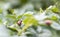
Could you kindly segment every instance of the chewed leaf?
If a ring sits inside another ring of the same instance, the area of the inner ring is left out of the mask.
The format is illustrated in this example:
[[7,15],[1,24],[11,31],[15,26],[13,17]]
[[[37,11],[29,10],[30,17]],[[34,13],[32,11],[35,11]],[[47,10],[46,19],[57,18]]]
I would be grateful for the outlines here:
[[60,30],[60,25],[58,23],[54,22],[53,23],[51,26],[52,28],[56,30]]

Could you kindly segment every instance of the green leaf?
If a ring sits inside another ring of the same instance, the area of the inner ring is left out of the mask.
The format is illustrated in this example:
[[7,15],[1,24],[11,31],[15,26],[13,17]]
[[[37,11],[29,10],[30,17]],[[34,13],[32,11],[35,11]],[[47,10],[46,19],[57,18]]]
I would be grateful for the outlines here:
[[0,14],[1,14],[3,10],[1,8],[0,10]]
[[54,12],[59,12],[59,9],[55,6],[53,6],[51,10]]
[[34,16],[32,14],[26,13],[22,15],[28,17]]
[[41,9],[40,7],[40,13],[44,12],[43,11],[42,7]]
[[14,14],[14,9],[8,9],[7,12],[8,10],[8,14]]
[[16,31],[17,33],[17,30],[13,25],[9,26],[7,24],[7,28],[8,28],[13,31]]
[[0,19],[0,23],[2,23],[2,19]]
[[18,17],[17,15],[16,21],[17,21],[21,19],[23,15],[19,15]]
[[52,15],[51,20],[57,21],[59,19],[55,16],[53,16]]
[[8,18],[10,18],[15,19],[16,17],[16,15],[11,15],[9,14],[5,16]]
[[27,13],[28,17],[27,15],[23,21],[24,25],[26,25],[22,28],[23,29],[19,31],[18,35],[19,35],[29,27],[32,25],[36,25],[37,21],[37,19],[36,21],[32,15],[28,15]]
[[28,17],[24,19],[23,22],[25,25],[28,24],[32,24],[36,25],[38,21],[32,17]]

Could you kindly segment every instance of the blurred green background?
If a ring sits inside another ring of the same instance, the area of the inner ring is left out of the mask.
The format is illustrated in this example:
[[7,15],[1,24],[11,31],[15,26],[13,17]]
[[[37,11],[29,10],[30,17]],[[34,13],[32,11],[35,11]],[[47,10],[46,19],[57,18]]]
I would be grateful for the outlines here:
[[[12,31],[6,28],[5,24],[7,21],[7,25],[12,25],[16,24],[16,23],[20,18],[21,20],[21,16],[19,15],[23,14],[28,11],[28,12],[31,11],[31,13],[36,11],[36,12],[40,11],[40,8],[44,10],[45,10],[50,6],[52,5],[53,7],[54,8],[54,6],[58,6],[57,7],[58,9],[56,9],[57,8],[54,9],[53,9],[52,13],[53,11],[52,16],[54,14],[55,16],[54,11],[55,11],[56,13],[57,11],[60,16],[59,12],[60,13],[58,10],[59,9],[60,11],[60,1],[60,0],[0,0],[0,25],[3,25],[1,26],[0,27],[0,37],[18,37],[15,33],[15,32]],[[54,37],[58,36],[58,35],[58,34],[56,34],[54,30],[51,28],[51,30],[55,36]],[[7,33],[11,33],[15,34],[14,36],[11,36]],[[54,17],[53,20],[56,20],[58,18]],[[49,14],[50,17],[51,12],[50,14],[48,13],[46,14]],[[48,11],[46,12],[50,12],[52,11]],[[57,33],[59,32],[57,31],[56,31]],[[46,29],[47,29],[47,27],[45,28]],[[49,30],[45,30],[48,31],[49,31]],[[42,27],[44,28],[44,26]],[[44,15],[43,16],[44,18]],[[41,15],[41,17],[42,17],[42,16]],[[28,18],[28,20],[29,20],[29,19]],[[59,20],[59,22],[60,22],[60,21]],[[59,25],[58,24],[58,26],[59,26]],[[50,29],[50,28],[49,27],[49,29]],[[33,29],[32,28],[32,30],[33,30]],[[43,30],[44,30],[45,29],[43,29]],[[9,32],[9,31],[10,31],[11,32]],[[60,31],[59,33],[60,34]],[[59,35],[59,36],[60,37],[60,35]]]
[[26,5],[27,3],[27,6],[30,2],[30,5],[33,5],[34,10],[39,10],[39,8],[41,8],[45,10],[45,9],[51,5],[55,5],[58,1],[59,3],[59,0],[0,0],[0,2],[10,3],[12,8],[21,8],[21,7]]

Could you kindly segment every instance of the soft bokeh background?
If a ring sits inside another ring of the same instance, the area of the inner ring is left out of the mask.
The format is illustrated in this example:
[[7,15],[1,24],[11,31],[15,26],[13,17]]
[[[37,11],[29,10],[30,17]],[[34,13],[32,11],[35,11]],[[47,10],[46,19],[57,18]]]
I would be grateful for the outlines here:
[[[7,15],[7,12],[9,9],[14,9],[14,12],[17,16],[24,13],[24,12],[31,11],[31,12],[35,12],[36,11],[36,12],[40,10],[41,7],[44,10],[50,6],[52,5],[57,5],[57,7],[60,9],[60,0],[0,0],[0,11],[2,11],[3,10],[3,13],[2,14],[0,14],[0,24],[1,26],[0,26],[0,37],[18,37],[17,35],[11,36],[9,35],[9,32],[11,30],[7,29],[4,24],[6,21],[5,19],[6,18],[5,15]],[[49,35],[51,35],[50,31],[48,30],[47,31],[46,34],[48,34],[49,33]],[[27,37],[24,35],[19,37]],[[50,36],[46,36],[46,37],[50,37]],[[11,14],[11,13],[8,13],[8,14]],[[46,30],[43,30],[43,31],[46,31]],[[42,37],[44,37],[44,35]],[[54,36],[57,37],[57,36]],[[1,10],[1,9],[3,9]],[[12,21],[12,20],[11,20]],[[11,23],[10,23],[11,24]],[[41,36],[41,35],[40,35]],[[60,37],[60,36],[59,37]]]

